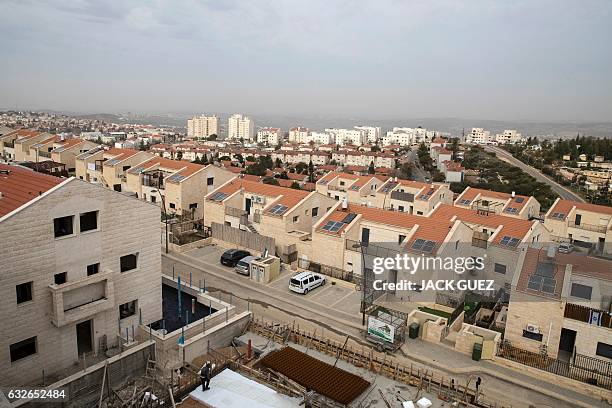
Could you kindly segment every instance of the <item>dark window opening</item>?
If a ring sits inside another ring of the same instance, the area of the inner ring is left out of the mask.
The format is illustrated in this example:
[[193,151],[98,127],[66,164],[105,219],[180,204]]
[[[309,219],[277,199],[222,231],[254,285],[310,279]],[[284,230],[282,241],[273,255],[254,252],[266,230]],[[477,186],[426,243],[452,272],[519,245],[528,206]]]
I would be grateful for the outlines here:
[[92,211],[80,214],[80,231],[83,232],[94,230],[98,229],[97,228],[98,211]]
[[497,263],[495,263],[494,266],[494,270],[496,273],[505,274],[506,274],[506,265],[501,264]]
[[572,283],[571,292],[571,296],[585,299],[590,300],[591,300],[592,292],[592,287],[575,283]]
[[214,177],[208,177],[207,180],[207,186],[213,186],[214,184]]
[[87,276],[90,276],[98,273],[99,271],[100,264],[99,263],[95,263],[93,264],[87,265]]
[[11,362],[14,362],[29,356],[37,353],[37,337],[35,336],[10,345],[10,354]]
[[122,191],[121,186],[121,184],[115,184],[113,187],[114,191],[120,192]]
[[317,217],[318,215],[318,209],[320,208],[316,207],[313,207],[312,210],[312,217]]
[[60,285],[66,283],[67,279],[67,272],[60,272],[62,273],[55,274],[54,277],[54,282],[56,285]]
[[137,254],[130,254],[128,255],[122,256],[120,259],[120,271],[123,272],[129,271],[137,268]]
[[523,331],[523,337],[538,341],[542,342],[543,336],[541,333],[535,333],[530,331],[524,330]]
[[26,302],[31,301],[33,298],[32,290],[33,282],[25,282],[27,283],[23,283],[16,286],[17,304],[23,303]]
[[137,301],[135,299],[134,301],[128,302],[120,305],[119,307],[119,311],[120,319],[123,319],[132,316],[136,314],[136,305]]
[[612,359],[612,345],[606,344],[607,343],[598,342],[597,345],[596,351],[596,355]]
[[173,203],[169,203],[169,207],[172,209],[175,209],[176,207],[177,206]]
[[197,203],[191,203],[190,205],[189,203],[189,208],[190,210],[197,209],[198,205]]
[[63,236],[72,235],[73,233],[73,222],[74,216],[67,216],[54,219],[54,235],[56,239]]

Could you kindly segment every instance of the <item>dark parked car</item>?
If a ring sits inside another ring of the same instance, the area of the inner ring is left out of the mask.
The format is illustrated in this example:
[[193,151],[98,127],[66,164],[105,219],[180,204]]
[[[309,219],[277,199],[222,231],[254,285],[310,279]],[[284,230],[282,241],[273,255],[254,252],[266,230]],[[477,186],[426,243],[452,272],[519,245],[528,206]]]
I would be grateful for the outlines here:
[[231,249],[226,251],[222,255],[220,259],[221,264],[227,266],[231,267],[235,267],[238,262],[243,258],[247,256],[251,255],[249,251],[237,249]]

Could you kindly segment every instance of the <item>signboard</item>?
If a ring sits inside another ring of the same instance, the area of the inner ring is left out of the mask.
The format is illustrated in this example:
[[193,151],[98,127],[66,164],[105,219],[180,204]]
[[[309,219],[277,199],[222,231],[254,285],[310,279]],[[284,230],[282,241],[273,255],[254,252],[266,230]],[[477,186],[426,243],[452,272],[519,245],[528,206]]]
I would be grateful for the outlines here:
[[367,330],[368,334],[375,336],[382,340],[392,343],[394,342],[394,332],[395,328],[389,324],[372,316],[368,316],[368,325]]

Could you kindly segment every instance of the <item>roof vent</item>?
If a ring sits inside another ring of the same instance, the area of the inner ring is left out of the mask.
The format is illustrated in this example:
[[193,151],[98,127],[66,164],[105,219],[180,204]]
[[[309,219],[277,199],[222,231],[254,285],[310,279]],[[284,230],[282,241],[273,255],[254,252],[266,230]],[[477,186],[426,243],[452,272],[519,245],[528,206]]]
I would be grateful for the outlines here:
[[513,199],[516,195],[515,191],[514,192],[513,190],[511,195]]

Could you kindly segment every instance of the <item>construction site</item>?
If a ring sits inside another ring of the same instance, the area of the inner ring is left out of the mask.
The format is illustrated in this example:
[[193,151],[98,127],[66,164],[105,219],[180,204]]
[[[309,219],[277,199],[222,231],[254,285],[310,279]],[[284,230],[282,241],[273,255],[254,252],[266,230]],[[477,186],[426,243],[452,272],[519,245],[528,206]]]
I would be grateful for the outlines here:
[[[347,336],[344,340],[336,340],[300,329],[296,324],[286,325],[260,319],[247,312],[248,318],[239,320],[239,324],[232,324],[229,318],[220,325],[212,326],[178,340],[144,330],[140,331],[133,340],[136,345],[107,360],[66,378],[53,386],[66,388],[70,397],[68,402],[49,403],[48,406],[117,408],[138,407],[280,407],[388,407],[465,407],[500,408],[509,406],[487,398],[485,389],[478,389],[473,378],[462,384],[435,371],[401,364],[392,355],[357,343]],[[214,364],[209,389],[203,392],[199,373],[200,369],[207,361]],[[207,338],[204,344],[197,343],[199,354],[185,346],[203,336]],[[16,406],[35,406],[36,402],[24,402]]]

